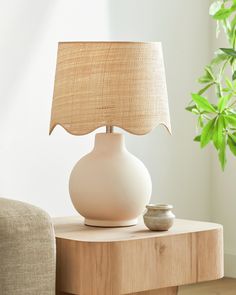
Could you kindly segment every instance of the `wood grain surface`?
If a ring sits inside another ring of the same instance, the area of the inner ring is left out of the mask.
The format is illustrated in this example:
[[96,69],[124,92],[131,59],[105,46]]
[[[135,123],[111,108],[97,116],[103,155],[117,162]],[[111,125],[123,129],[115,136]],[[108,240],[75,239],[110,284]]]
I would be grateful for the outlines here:
[[[179,289],[178,295],[214,295],[235,295],[236,293],[236,279],[228,278],[223,278],[223,279],[215,281],[206,282],[204,283],[200,283],[192,285],[184,286],[180,288]],[[156,290],[152,291],[148,291],[145,293],[135,293],[138,295],[160,295],[156,292],[164,292],[164,294],[166,295],[165,291],[166,292],[173,292],[169,294],[174,295],[175,295],[177,291],[177,288],[167,288],[165,289]],[[72,295],[68,293],[66,293],[58,293],[58,295]],[[162,295],[163,295],[163,293],[159,293]]]
[[[126,295],[177,295],[178,291],[178,288],[176,287],[173,287],[169,288],[159,289],[157,290],[147,291],[135,293],[130,293]],[[57,295],[73,295],[75,294],[68,293],[58,292]]]
[[[223,237],[222,226],[216,224],[183,220],[176,220],[175,224],[169,232],[150,232],[141,221],[137,226],[125,228],[97,228],[85,226],[79,217],[71,218],[60,218],[54,220],[55,226],[57,249],[57,289],[70,294],[91,295],[113,295],[119,294],[152,295],[160,293],[150,293],[151,290],[173,287],[198,282],[218,279],[223,276]],[[157,290],[151,292],[168,292],[169,290]],[[176,289],[170,289],[172,293]]]
[[134,293],[130,294],[133,295],[177,295],[178,291],[178,288],[176,287],[170,287],[172,288],[167,288],[155,290],[142,292]]
[[83,218],[79,216],[73,216],[71,217],[58,217],[53,219],[56,236],[58,238],[67,239],[75,241],[94,242],[109,242],[130,240],[171,236],[173,235],[175,236],[181,234],[194,233],[212,230],[217,229],[217,230],[222,229],[221,225],[213,223],[187,220],[176,219],[172,228],[168,231],[161,231],[157,232],[148,230],[144,224],[141,218],[136,226],[125,227],[109,228],[101,227],[85,226],[83,223]]

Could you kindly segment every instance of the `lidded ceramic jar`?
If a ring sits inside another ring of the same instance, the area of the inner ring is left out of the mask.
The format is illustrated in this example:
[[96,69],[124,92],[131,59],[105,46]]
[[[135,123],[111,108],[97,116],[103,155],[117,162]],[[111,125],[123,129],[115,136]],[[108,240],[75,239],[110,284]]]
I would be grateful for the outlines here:
[[147,210],[144,215],[143,217],[145,225],[151,230],[156,231],[163,231],[167,230],[172,226],[174,222],[175,216],[172,212],[173,206],[168,204],[150,204],[146,205]]

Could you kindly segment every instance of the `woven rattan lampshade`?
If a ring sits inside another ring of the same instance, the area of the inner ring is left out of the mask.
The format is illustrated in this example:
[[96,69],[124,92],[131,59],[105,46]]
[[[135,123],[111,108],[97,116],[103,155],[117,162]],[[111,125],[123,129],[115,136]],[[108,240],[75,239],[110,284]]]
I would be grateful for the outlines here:
[[167,92],[164,66],[161,43],[125,42],[59,42],[53,101],[52,108],[50,130],[50,134],[58,123],[70,133],[76,135],[86,134],[99,127],[107,125],[120,127],[131,133],[139,135],[146,134],[159,124],[164,124],[170,132],[171,129],[169,115]]

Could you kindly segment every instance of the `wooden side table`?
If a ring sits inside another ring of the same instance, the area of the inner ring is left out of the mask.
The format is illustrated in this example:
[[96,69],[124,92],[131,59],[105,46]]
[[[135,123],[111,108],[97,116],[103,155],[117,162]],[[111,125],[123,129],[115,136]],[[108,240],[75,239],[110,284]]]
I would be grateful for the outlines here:
[[174,295],[178,293],[178,286],[186,284],[218,279],[223,276],[223,231],[221,225],[202,222],[183,220],[176,220],[174,226],[167,232],[152,232],[147,229],[142,222],[135,226],[123,228],[100,228],[85,226],[79,217],[54,218],[56,236],[57,252],[57,294],[102,295],[117,295],[121,294],[144,295]]

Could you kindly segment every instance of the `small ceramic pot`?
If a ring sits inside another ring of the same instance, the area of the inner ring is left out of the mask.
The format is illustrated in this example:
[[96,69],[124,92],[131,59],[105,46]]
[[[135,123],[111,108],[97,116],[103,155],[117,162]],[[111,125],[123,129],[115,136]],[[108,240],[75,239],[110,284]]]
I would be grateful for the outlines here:
[[144,215],[143,217],[145,225],[151,230],[154,231],[165,231],[169,229],[173,224],[175,217],[175,216],[171,211],[172,208],[173,210],[173,205],[163,204],[150,204],[146,205],[147,210]]

